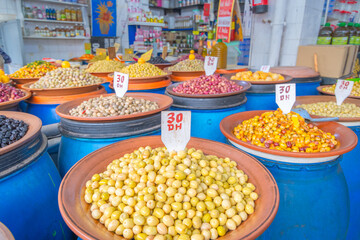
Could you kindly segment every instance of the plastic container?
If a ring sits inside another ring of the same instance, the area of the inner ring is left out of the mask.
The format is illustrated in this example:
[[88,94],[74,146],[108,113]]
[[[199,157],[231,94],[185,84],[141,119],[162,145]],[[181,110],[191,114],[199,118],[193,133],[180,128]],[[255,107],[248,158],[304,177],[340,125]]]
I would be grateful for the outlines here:
[[[64,176],[69,169],[77,162],[88,154],[98,149],[113,143],[130,138],[149,135],[159,135],[161,126],[161,110],[166,110],[172,105],[172,99],[163,95],[148,93],[127,93],[127,96],[142,98],[158,102],[160,109],[146,113],[133,114],[134,116],[128,115],[106,118],[106,120],[93,118],[87,121],[83,118],[61,115],[61,120],[59,125],[59,129],[61,134],[61,138],[59,150],[58,167],[61,176]],[[58,113],[67,113],[70,105],[77,105],[88,98],[77,99],[77,100],[60,105],[57,109]]]
[[[184,97],[172,95],[167,90],[165,94],[173,98],[174,102],[170,110],[179,111],[191,111],[191,137],[199,137],[207,139],[225,143],[227,139],[222,134],[220,130],[219,125],[222,119],[232,114],[245,111],[246,110],[245,105],[247,100],[244,92],[236,95],[213,98],[200,98]],[[244,88],[248,90],[249,83],[241,81]]]
[[218,61],[217,66],[218,69],[226,69],[227,67],[227,47],[225,43],[224,44],[222,39],[218,39],[216,44],[212,47],[211,52],[211,56],[213,56],[218,57]]
[[[149,146],[153,148],[163,146],[160,136],[150,136],[125,140],[100,149],[80,160],[68,173],[63,180],[59,192],[60,210],[67,224],[75,233],[78,236],[85,240],[92,239],[112,240],[117,239],[124,239],[119,236],[114,236],[114,233],[110,233],[103,225],[93,220],[88,212],[89,206],[85,201],[81,200],[84,194],[83,187],[86,182],[93,174],[102,172],[110,162],[122,156],[126,153],[129,153],[142,146]],[[228,157],[238,163],[238,167],[244,171],[249,176],[249,180],[256,186],[256,191],[260,196],[256,203],[256,210],[252,215],[235,230],[228,233],[223,237],[218,239],[236,240],[241,239],[254,239],[258,236],[269,226],[276,214],[279,202],[279,193],[274,179],[264,166],[251,156],[247,155],[228,145],[203,139],[195,138],[191,138],[187,146],[190,148],[202,149],[205,154],[215,155],[219,157]]]
[[280,197],[280,204],[278,212],[272,224],[258,239],[345,239],[349,223],[350,210],[349,201],[349,193],[345,177],[340,165],[342,155],[352,150],[357,145],[357,137],[350,129],[345,127],[340,124],[333,122],[314,123],[319,128],[336,135],[340,142],[340,146],[330,152],[318,153],[302,153],[288,152],[268,149],[243,142],[238,139],[234,136],[232,131],[237,124],[252,117],[261,115],[264,111],[252,111],[232,115],[226,118],[221,122],[220,126],[221,130],[228,139],[231,144],[245,152],[254,156],[264,164],[274,176],[279,187]]
[[47,147],[47,139],[40,131],[41,125],[41,121],[36,117],[29,114],[17,112],[7,112],[5,111],[0,113],[14,119],[20,119],[29,124],[29,130],[23,138],[16,142],[4,148],[0,149],[0,189],[2,196],[0,199],[0,222],[7,226],[12,233],[15,239],[71,239],[73,235],[62,219],[59,210],[57,200],[57,194],[61,179],[59,174],[54,164],[46,151]]
[[[347,239],[360,239],[360,230],[358,224],[360,221],[360,208],[359,204],[360,200],[360,180],[358,176],[358,170],[360,167],[360,162],[358,161],[358,157],[360,154],[360,146],[358,143],[355,148],[351,151],[343,155],[343,159],[340,163],[341,167],[343,170],[349,190],[350,202],[350,220],[348,232]],[[296,99],[295,105],[329,101],[336,102],[336,98],[332,96],[303,96]],[[351,118],[340,118],[339,123],[350,128],[357,136],[360,140],[360,119],[354,117],[352,121]],[[343,103],[353,103],[360,107],[360,100],[356,99],[347,98]]]
[[288,75],[292,77],[292,79],[289,83],[296,83],[296,96],[317,95],[318,95],[318,91],[316,89],[319,85],[320,87],[321,79],[319,73],[315,72],[312,68],[308,67],[296,66],[287,66],[283,67],[274,67],[270,69],[270,72],[279,73],[279,74]]
[[329,45],[331,44],[332,36],[333,32],[331,26],[330,28],[330,23],[326,23],[325,26],[320,29],[319,34],[317,40],[317,44],[320,45]]
[[337,27],[333,33],[332,44],[333,45],[345,45],[347,44],[349,40],[349,36],[350,32],[348,28],[346,28],[346,23],[343,22],[338,24],[338,29]]
[[22,104],[22,109],[23,111],[34,115],[40,118],[43,124],[46,125],[60,122],[60,117],[56,114],[55,110],[58,105],[65,102],[70,101],[77,98],[105,93],[106,93],[105,88],[101,86],[95,91],[87,93],[74,95],[60,96],[33,96],[29,99],[25,101],[25,104]]

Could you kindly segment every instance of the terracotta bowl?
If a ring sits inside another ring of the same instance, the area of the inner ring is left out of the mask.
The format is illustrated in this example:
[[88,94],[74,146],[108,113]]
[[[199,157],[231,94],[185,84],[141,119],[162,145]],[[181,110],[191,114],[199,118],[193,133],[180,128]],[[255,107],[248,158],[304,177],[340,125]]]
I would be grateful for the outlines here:
[[[336,97],[334,96],[316,95],[312,95],[314,96],[302,96],[296,97],[296,101],[294,105],[294,109],[297,105],[306,104],[310,104],[320,102],[335,102],[336,104]],[[349,117],[340,117],[339,120],[339,122],[356,122],[360,121],[360,117],[351,118]],[[356,99],[348,98],[344,100],[344,103],[352,103],[359,107],[360,107],[360,100]],[[312,117],[323,118],[325,117],[323,116],[315,115],[311,114]]]
[[21,120],[28,124],[29,125],[28,130],[24,137],[23,137],[19,140],[3,148],[0,148],[0,155],[4,154],[11,151],[12,150],[17,148],[30,141],[34,138],[37,137],[40,132],[42,124],[41,120],[37,117],[33,115],[27,113],[10,111],[0,111],[0,115],[4,115],[9,118],[12,118],[16,120]]
[[41,78],[9,78],[12,80],[17,84],[24,84],[32,82],[34,82],[40,79]]
[[[334,93],[330,93],[323,90],[323,88],[327,87],[331,87],[333,85],[321,85],[323,86],[318,86],[317,89],[317,91],[321,93],[321,94],[335,96],[335,94]],[[360,96],[356,96],[350,95],[348,98],[360,99]]]
[[237,84],[243,87],[238,91],[228,93],[214,94],[207,94],[209,95],[201,94],[188,94],[180,93],[173,91],[173,88],[183,83],[176,83],[171,85],[166,88],[166,90],[169,94],[182,97],[195,98],[216,98],[220,97],[231,96],[235,95],[240,94],[247,91],[249,88],[250,90],[251,85],[250,83],[243,81],[233,81]]
[[198,76],[179,76],[171,75],[170,77],[173,82],[182,82],[191,80],[201,76],[202,75]]
[[175,64],[169,63],[164,63],[162,64],[154,64],[155,66],[163,70],[166,68],[171,66]]
[[17,106],[19,103],[19,102],[27,99],[31,97],[31,92],[26,91],[21,89],[25,94],[25,96],[21,98],[14,100],[9,101],[0,103],[0,110],[6,110],[13,107]]
[[225,137],[235,143],[250,149],[257,151],[274,155],[281,156],[297,158],[321,158],[341,155],[350,151],[357,146],[357,136],[351,129],[344,126],[338,123],[334,122],[324,122],[312,123],[318,127],[325,132],[329,132],[334,135],[340,144],[334,149],[328,152],[306,153],[281,151],[258,146],[240,140],[233,135],[233,130],[236,126],[244,121],[256,116],[260,116],[263,112],[268,112],[268,110],[258,110],[256,111],[248,111],[234,114],[227,117],[222,120],[220,124],[220,128],[221,132],[225,135]]
[[[170,76],[170,73],[167,73],[169,74],[159,76],[149,77],[130,78],[129,79],[129,83],[142,83],[151,82],[155,82],[166,79]],[[112,83],[113,79],[114,74],[112,73],[107,76],[110,78]]]
[[158,103],[159,107],[158,109],[146,112],[138,113],[127,115],[116,116],[110,117],[98,117],[94,118],[86,117],[78,117],[70,115],[69,112],[72,109],[80,105],[82,102],[92,98],[100,97],[101,96],[106,97],[116,95],[114,94],[103,94],[78,98],[74,100],[64,103],[56,107],[56,112],[60,117],[72,120],[84,122],[107,122],[120,121],[148,116],[153,114],[161,112],[163,110],[168,109],[172,105],[173,101],[171,97],[165,95],[152,93],[126,93],[125,96],[144,99],[156,102]]
[[98,73],[93,72],[89,74],[91,74],[91,75],[102,78],[107,78],[109,74],[114,73],[112,72],[96,72]]
[[48,96],[56,96],[63,95],[61,96],[70,95],[85,93],[97,90],[100,85],[106,82],[106,80],[102,79],[101,78],[101,82],[95,84],[78,87],[64,88],[56,88],[42,89],[38,89],[30,88],[30,87],[34,82],[22,85],[22,88],[28,91],[30,91],[37,95]]
[[[144,83],[129,83],[128,90],[134,91],[149,90],[163,88],[168,86],[171,84],[171,80],[169,78],[167,79],[161,80],[156,82]],[[110,90],[111,89],[115,89],[113,88],[113,84],[112,81],[109,85]]]
[[[88,155],[75,164],[64,177],[60,186],[58,197],[60,211],[66,223],[77,236],[84,240],[94,239],[111,240],[123,238],[110,232],[100,223],[91,217],[90,212],[90,205],[83,201],[86,181],[90,179],[93,174],[103,172],[108,164],[126,153],[130,153],[142,146],[150,146],[153,148],[163,146],[160,136],[147,136],[125,140],[102,148]],[[279,203],[279,193],[277,185],[271,173],[260,163],[254,158],[228,145],[208,140],[197,138],[191,138],[187,146],[203,150],[205,154],[217,155],[219,157],[228,157],[238,163],[238,168],[242,169],[249,177],[249,181],[255,185],[259,198],[256,202],[255,212],[235,230],[228,233],[224,236],[218,239],[223,240],[254,239],[263,233],[269,226],[273,220],[277,212]]]
[[[240,81],[245,81],[251,83],[253,85],[263,85],[280,84],[290,82],[293,78],[291,76],[285,75],[282,74],[282,75],[284,78],[284,80],[278,81],[248,81],[240,79],[242,80]],[[224,77],[228,78],[230,80],[232,79],[230,78],[236,74],[232,74],[230,75],[224,75]],[[235,79],[234,81],[236,81]]]
[[172,76],[185,77],[192,77],[194,78],[205,74],[205,71],[173,71],[168,69],[170,68],[167,68],[163,69],[169,72],[171,72]]

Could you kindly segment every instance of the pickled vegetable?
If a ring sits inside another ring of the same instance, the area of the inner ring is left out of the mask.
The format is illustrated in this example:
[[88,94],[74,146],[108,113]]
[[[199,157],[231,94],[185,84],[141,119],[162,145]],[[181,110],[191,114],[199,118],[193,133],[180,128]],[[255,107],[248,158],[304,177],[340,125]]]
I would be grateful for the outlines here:
[[136,64],[132,64],[122,69],[120,72],[128,74],[130,78],[148,77],[152,77],[166,75],[167,73],[163,71],[159,68],[152,64],[148,63],[134,63]]
[[84,197],[85,201],[91,205],[90,209],[92,217],[99,220],[110,231],[129,239],[192,239],[196,240],[215,239],[219,236],[223,236],[229,231],[235,229],[251,215],[256,209],[255,201],[260,196],[255,192],[256,187],[248,181],[248,177],[243,171],[236,168],[237,164],[228,158],[222,158],[212,155],[205,155],[202,151],[192,148],[184,151],[172,152],[167,151],[165,147],[152,148],[148,146],[142,147],[111,162],[104,172],[93,175],[91,179],[86,182],[86,188]]
[[256,116],[248,120],[246,120],[234,128],[234,135],[239,139],[257,146],[283,151],[296,152],[305,152],[309,153],[314,152],[327,152],[335,148],[338,143],[335,138],[335,136],[330,133],[326,133],[311,123],[307,124],[304,119],[299,114],[292,112],[284,115],[280,109],[272,112],[265,112],[260,116]]
[[360,117],[360,107],[359,107],[352,103],[342,103],[341,105],[337,105],[335,102],[316,102],[318,103],[306,104],[302,104],[295,107],[298,108],[303,108],[309,112],[309,114],[322,116],[327,117],[347,117],[345,118],[352,117]]
[[202,60],[196,59],[192,60],[188,59],[180,62],[173,66],[169,67],[169,71],[204,71],[204,63]]
[[[350,96],[355,96],[359,97],[360,95],[360,82],[354,82],[354,83]],[[325,92],[326,92],[330,93],[335,94],[335,90],[336,84],[333,85],[329,87],[325,87],[321,89]]]
[[259,71],[254,72],[254,73],[251,71],[245,71],[243,72],[239,72],[235,75],[230,78],[233,80],[252,81],[280,81],[284,80],[284,77],[282,75],[275,73]]
[[85,71],[91,73],[113,72],[117,71],[118,72],[120,72],[122,68],[126,67],[124,66],[126,65],[118,61],[110,60],[100,60],[90,65]]
[[43,61],[36,61],[31,63],[30,63],[25,66],[21,68],[17,71],[10,75],[10,77],[15,78],[38,78],[43,76],[47,73],[57,68],[56,67],[50,63]]

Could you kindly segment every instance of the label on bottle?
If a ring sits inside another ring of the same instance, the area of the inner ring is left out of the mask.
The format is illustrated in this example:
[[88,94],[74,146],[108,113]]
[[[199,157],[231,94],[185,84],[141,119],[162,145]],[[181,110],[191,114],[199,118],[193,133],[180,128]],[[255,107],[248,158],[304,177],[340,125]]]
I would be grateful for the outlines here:
[[333,37],[332,40],[332,45],[346,45],[348,42],[348,37]]
[[169,151],[175,150],[176,151],[184,150],[187,144],[190,139],[191,121],[191,111],[161,111],[161,139],[164,144]]
[[360,36],[357,36],[355,41],[355,45],[360,45]]
[[331,42],[331,38],[330,36],[328,37],[318,37],[317,40],[317,44],[320,45],[329,45]]
[[350,44],[355,45],[356,43],[357,36],[352,36],[351,38],[350,36],[349,43]]

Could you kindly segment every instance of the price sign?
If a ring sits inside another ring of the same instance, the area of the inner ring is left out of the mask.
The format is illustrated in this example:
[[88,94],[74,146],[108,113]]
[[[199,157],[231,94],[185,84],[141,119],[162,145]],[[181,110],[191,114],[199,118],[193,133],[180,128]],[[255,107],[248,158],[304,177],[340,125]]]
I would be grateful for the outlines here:
[[130,75],[118,72],[114,72],[113,85],[117,97],[123,97],[127,91],[128,90],[129,76]]
[[205,59],[204,66],[205,72],[207,76],[210,75],[214,74],[215,70],[216,72],[217,67],[218,57],[216,57],[206,56]]
[[284,114],[286,114],[290,112],[294,103],[295,103],[296,95],[296,84],[294,83],[290,83],[292,84],[276,84],[276,102],[277,104]]
[[350,81],[339,79],[337,82],[335,90],[335,93],[337,105],[341,105],[343,102],[351,93],[354,83],[353,81]]
[[184,150],[187,144],[190,139],[191,119],[191,111],[161,111],[161,137],[162,141],[166,147],[170,151],[174,150],[177,151]]
[[270,68],[270,65],[262,65],[260,69],[260,71],[265,72],[269,72]]

